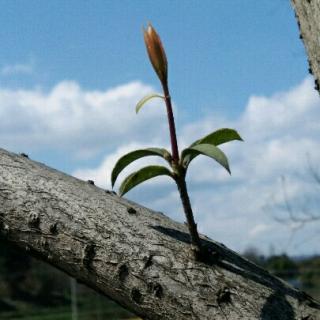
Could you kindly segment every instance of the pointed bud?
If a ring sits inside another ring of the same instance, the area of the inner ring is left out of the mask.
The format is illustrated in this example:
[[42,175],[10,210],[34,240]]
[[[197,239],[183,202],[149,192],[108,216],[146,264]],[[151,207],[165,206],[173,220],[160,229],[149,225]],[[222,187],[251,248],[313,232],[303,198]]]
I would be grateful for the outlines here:
[[155,30],[149,22],[147,29],[144,29],[144,39],[148,54],[153,67],[159,78],[162,84],[167,83],[167,70],[168,68],[166,55],[159,36],[158,35]]

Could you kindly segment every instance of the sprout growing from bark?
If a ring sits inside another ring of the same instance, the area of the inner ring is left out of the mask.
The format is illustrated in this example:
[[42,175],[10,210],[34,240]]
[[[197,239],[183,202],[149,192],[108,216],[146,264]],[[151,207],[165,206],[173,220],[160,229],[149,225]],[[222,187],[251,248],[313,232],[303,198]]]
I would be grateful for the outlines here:
[[147,166],[127,176],[121,184],[119,189],[120,197],[139,184],[156,176],[165,175],[173,179],[177,185],[185,214],[190,235],[192,248],[197,259],[201,258],[205,252],[202,245],[194,218],[190,200],[188,194],[186,182],[186,174],[190,164],[193,159],[200,155],[204,155],[213,159],[223,167],[231,174],[227,157],[218,147],[221,144],[236,140],[242,141],[241,137],[235,130],[227,128],[220,129],[209,134],[197,140],[179,154],[176,133],[175,124],[168,84],[168,65],[166,55],[160,38],[150,23],[146,29],[144,29],[144,39],[148,55],[152,65],[162,85],[163,94],[150,94],[141,99],[136,106],[136,112],[137,114],[145,103],[154,98],[159,98],[164,100],[166,106],[171,144],[171,153],[165,149],[161,148],[150,148],[135,150],[124,155],[116,163],[111,176],[111,182],[113,187],[119,174],[126,167],[134,161],[147,156],[157,156],[162,158],[168,163],[167,167],[155,165]]

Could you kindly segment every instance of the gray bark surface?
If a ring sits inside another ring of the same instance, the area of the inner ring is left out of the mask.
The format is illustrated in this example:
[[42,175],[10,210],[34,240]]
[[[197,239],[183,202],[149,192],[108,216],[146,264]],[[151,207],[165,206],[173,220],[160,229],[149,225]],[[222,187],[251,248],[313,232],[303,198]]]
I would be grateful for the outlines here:
[[315,79],[315,88],[320,94],[320,0],[290,0],[294,8],[300,31],[300,37],[303,41],[307,52],[309,65],[309,72],[313,74]]
[[187,227],[168,218],[164,214],[152,211],[84,181],[79,180],[22,156],[0,149],[0,234],[2,238],[24,249],[35,256],[62,270],[97,291],[113,299],[123,306],[146,319],[178,320],[183,319],[261,319],[265,320],[270,319],[320,319],[320,305],[306,294],[297,290],[220,244],[202,235],[202,242],[209,249],[206,262],[198,262],[194,260],[190,247]]

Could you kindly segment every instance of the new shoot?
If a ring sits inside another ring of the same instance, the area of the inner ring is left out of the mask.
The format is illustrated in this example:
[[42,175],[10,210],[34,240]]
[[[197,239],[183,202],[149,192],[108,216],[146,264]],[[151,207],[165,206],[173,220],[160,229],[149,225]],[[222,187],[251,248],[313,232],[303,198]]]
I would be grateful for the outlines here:
[[225,154],[219,149],[219,145],[235,140],[243,141],[239,134],[235,130],[227,128],[220,129],[209,134],[193,142],[190,146],[179,153],[175,124],[168,82],[168,65],[165,51],[159,36],[150,23],[143,31],[145,44],[150,61],[160,81],[163,93],[161,94],[157,93],[149,95],[140,100],[136,106],[136,114],[150,99],[159,98],[163,100],[166,106],[170,137],[171,147],[171,153],[167,150],[163,148],[150,148],[135,150],[121,157],[116,163],[111,176],[111,182],[113,187],[118,176],[124,168],[134,161],[144,157],[151,156],[161,157],[167,162],[168,166],[151,165],[143,168],[127,176],[121,184],[119,189],[120,197],[141,183],[157,176],[165,175],[173,179],[177,186],[180,196],[188,227],[193,252],[196,259],[200,260],[206,253],[201,241],[194,218],[191,204],[188,193],[186,181],[186,175],[190,164],[197,156],[202,155],[212,158],[225,169],[230,173],[229,163]]

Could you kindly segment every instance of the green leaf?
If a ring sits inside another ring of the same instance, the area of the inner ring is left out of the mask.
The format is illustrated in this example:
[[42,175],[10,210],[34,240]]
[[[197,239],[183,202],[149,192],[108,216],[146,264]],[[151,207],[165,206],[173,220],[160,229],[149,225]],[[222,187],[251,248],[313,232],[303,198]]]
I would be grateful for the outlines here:
[[139,184],[154,177],[162,175],[166,175],[172,177],[170,170],[162,166],[147,166],[131,174],[127,177],[125,179],[122,183],[119,189],[119,193],[121,197],[122,196],[130,190]]
[[243,141],[243,140],[235,129],[223,128],[213,132],[206,136],[192,143],[190,147],[193,147],[194,145],[201,144],[211,144],[217,146],[219,145],[227,142],[236,140]]
[[188,148],[182,151],[182,161],[184,162],[185,157],[188,157],[190,154],[193,158],[200,154],[205,155],[215,160],[221,165],[231,174],[227,157],[226,156],[220,149],[213,145],[209,144],[198,144],[196,145]]
[[165,149],[161,148],[148,148],[144,149],[139,149],[128,153],[121,157],[117,162],[114,167],[112,171],[111,178],[112,187],[113,187],[118,176],[124,168],[134,161],[140,158],[148,156],[159,156],[165,159],[166,161],[171,156],[169,152]]
[[150,94],[146,96],[139,101],[136,106],[136,113],[140,112],[139,111],[145,103],[154,98],[160,98],[164,99],[164,96],[157,94]]
[[[236,140],[243,141],[243,140],[236,130],[227,128],[223,128],[209,134],[206,136],[198,140],[191,144],[189,148],[201,144],[208,144],[212,145],[217,146],[224,143]],[[195,153],[191,154],[190,152],[190,154],[184,157],[183,163],[186,168],[190,163],[198,154]]]

